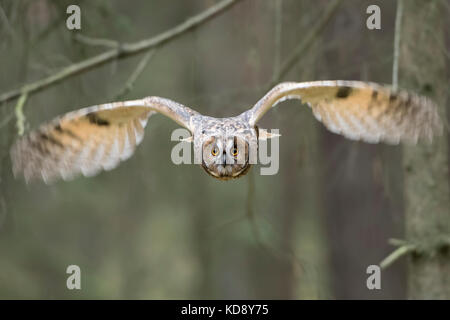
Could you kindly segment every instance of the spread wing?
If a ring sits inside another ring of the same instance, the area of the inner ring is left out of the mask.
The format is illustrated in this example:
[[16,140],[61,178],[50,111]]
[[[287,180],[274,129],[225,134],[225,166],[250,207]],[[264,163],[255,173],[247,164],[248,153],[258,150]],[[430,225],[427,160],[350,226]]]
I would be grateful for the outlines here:
[[114,168],[121,162],[129,158],[143,138],[146,124],[149,117],[158,112],[167,116],[181,125],[193,131],[191,118],[198,113],[189,108],[170,100],[157,97],[149,97],[139,100],[110,103],[84,108],[64,115],[42,125],[37,129],[22,137],[12,146],[11,153],[13,171],[16,176],[22,174],[26,181],[41,179],[47,183],[59,178],[68,180],[80,174],[87,176],[92,176],[103,170],[110,170]]
[[434,103],[428,98],[404,91],[395,92],[388,87],[376,84],[356,81],[317,81],[300,83],[288,82],[279,84],[266,94],[253,108],[248,111],[248,118],[251,125],[255,125],[258,120],[272,107],[281,102],[288,99],[301,99],[303,103],[307,103],[312,109],[314,116],[333,132],[354,140],[361,140],[372,143],[383,142],[394,144],[404,141],[414,143],[419,139],[432,140],[433,135],[441,133],[443,128]]

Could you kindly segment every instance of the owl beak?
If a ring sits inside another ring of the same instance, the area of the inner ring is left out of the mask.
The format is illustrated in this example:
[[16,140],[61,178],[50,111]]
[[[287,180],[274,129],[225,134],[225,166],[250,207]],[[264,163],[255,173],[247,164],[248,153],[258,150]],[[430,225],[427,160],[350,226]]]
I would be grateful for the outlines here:
[[222,158],[222,164],[225,165],[226,165],[227,161],[227,158],[226,153],[223,153]]

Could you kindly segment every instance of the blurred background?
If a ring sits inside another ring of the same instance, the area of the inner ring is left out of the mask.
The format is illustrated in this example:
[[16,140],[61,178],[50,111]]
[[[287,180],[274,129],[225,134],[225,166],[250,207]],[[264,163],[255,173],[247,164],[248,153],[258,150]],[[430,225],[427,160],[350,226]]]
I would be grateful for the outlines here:
[[[175,142],[170,141],[170,134],[178,125],[163,116],[153,116],[146,127],[146,136],[133,157],[114,170],[94,177],[52,184],[35,183],[28,185],[12,176],[9,149],[18,134],[14,113],[17,100],[0,103],[0,299],[72,299],[77,298],[108,299],[399,299],[406,298],[406,263],[401,259],[382,273],[382,290],[368,290],[366,268],[381,261],[394,249],[387,241],[391,238],[404,238],[404,215],[402,157],[400,147],[353,142],[328,132],[312,115],[309,109],[297,102],[285,102],[264,117],[259,127],[280,129],[280,170],[275,176],[260,176],[258,165],[244,178],[226,182],[211,179],[198,165],[173,165],[170,155]],[[156,48],[151,58],[145,53],[115,60],[64,80],[28,97],[24,107],[25,132],[60,114],[86,106],[153,95],[166,97],[185,104],[206,115],[224,117],[238,114],[254,104],[275,81],[356,80],[391,83],[396,9],[396,1],[341,1],[340,6],[330,9],[333,0],[243,0],[207,22]],[[210,0],[171,1],[156,0],[103,1],[0,0],[0,94],[50,75],[61,69],[110,49],[84,41],[86,36],[130,43],[157,35],[219,2]],[[449,52],[450,2],[436,0],[445,16],[440,26],[446,35],[438,40],[448,66]],[[366,8],[373,3],[381,7],[381,30],[368,30]],[[68,30],[66,9],[71,3],[81,7],[81,30]],[[66,268],[73,264],[80,266],[82,290],[68,290]],[[298,47],[304,48],[285,73],[280,73],[287,60]],[[141,63],[142,70],[128,88],[130,77]],[[326,15],[323,28],[313,29]],[[448,67],[444,85],[448,91]]]

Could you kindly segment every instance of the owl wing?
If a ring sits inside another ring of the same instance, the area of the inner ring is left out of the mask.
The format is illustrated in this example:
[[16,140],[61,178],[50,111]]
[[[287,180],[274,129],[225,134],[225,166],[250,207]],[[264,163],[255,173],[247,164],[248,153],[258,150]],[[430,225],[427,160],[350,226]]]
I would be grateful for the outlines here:
[[47,183],[59,178],[68,180],[81,173],[86,176],[92,176],[103,170],[110,170],[114,168],[121,162],[129,158],[143,138],[146,124],[149,117],[157,112],[162,113],[186,128],[193,131],[191,118],[198,113],[187,107],[167,99],[156,97],[150,97],[138,100],[110,103],[88,107],[66,114],[40,126],[39,128],[20,138],[11,149],[11,156],[14,175],[23,174],[26,181],[41,179]]
[[356,81],[317,81],[300,83],[290,82],[282,83],[276,86],[271,90],[248,111],[248,118],[251,125],[255,125],[260,118],[271,108],[284,100],[293,99],[300,99],[310,106],[315,117],[320,121],[331,131],[353,140],[360,140],[371,143],[384,142],[392,144],[396,144],[402,141],[416,143],[418,139],[426,139],[431,141],[433,136],[442,132],[443,127],[439,118],[436,105],[428,98],[404,91],[394,91],[388,87],[376,84]]

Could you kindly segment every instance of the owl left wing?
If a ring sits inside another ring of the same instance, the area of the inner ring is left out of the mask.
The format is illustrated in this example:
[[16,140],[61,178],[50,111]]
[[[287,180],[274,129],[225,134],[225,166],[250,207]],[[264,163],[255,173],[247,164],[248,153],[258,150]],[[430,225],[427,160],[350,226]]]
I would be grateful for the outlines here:
[[255,125],[260,118],[271,108],[284,100],[293,99],[301,99],[303,103],[307,103],[311,108],[315,117],[320,121],[331,131],[354,140],[360,140],[371,143],[384,142],[392,144],[396,144],[402,141],[416,143],[418,139],[426,139],[431,141],[433,136],[442,132],[443,127],[438,115],[436,106],[430,99],[410,92],[402,91],[395,92],[387,86],[357,81],[317,81],[301,83],[289,82],[282,83],[276,86],[271,90],[248,111],[248,118],[251,125]]
[[68,180],[81,173],[86,176],[92,176],[103,170],[110,170],[114,168],[121,162],[129,158],[143,138],[145,125],[150,116],[158,112],[165,115],[193,132],[191,117],[198,113],[187,107],[168,99],[157,97],[149,97],[137,100],[111,103],[93,106],[70,112],[47,123],[32,131],[18,140],[11,149],[11,156],[14,175],[24,174],[25,180],[41,179],[48,183],[58,178]]

